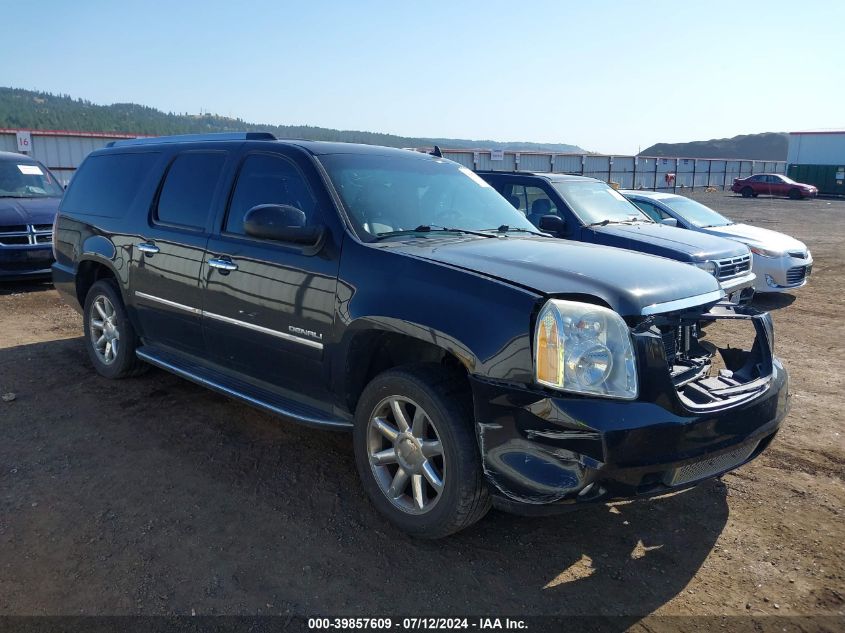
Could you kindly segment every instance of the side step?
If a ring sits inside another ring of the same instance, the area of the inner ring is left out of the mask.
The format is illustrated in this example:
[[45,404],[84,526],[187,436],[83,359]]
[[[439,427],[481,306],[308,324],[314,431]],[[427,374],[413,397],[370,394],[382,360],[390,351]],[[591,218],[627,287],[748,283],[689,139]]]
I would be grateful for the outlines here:
[[318,408],[289,398],[231,376],[167,350],[152,346],[142,346],[135,351],[138,358],[153,365],[227,396],[240,400],[257,408],[309,426],[341,430],[351,430],[353,426],[352,421],[333,416],[329,413]]

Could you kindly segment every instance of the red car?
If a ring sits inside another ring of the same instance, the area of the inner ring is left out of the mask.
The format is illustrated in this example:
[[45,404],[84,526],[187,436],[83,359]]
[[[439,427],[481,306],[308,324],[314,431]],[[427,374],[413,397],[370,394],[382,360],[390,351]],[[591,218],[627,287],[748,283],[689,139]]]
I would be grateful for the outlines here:
[[812,185],[796,182],[781,174],[757,174],[744,179],[735,179],[731,188],[733,192],[739,193],[744,197],[756,197],[760,194],[775,196],[787,196],[792,199],[799,199],[817,196],[818,189]]

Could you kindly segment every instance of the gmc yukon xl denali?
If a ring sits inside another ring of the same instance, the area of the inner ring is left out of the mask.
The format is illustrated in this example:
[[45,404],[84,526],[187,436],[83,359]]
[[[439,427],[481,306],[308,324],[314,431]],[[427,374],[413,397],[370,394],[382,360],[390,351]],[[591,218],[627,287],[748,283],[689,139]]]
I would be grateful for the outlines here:
[[[787,372],[773,354],[773,324],[768,314],[723,302],[724,292],[710,273],[667,259],[545,236],[479,176],[452,161],[413,152],[361,145],[275,140],[270,134],[252,133],[121,141],[91,154],[79,169],[62,202],[56,225],[54,281],[63,296],[83,313],[85,345],[95,370],[109,378],[133,376],[150,364],[287,419],[322,428],[350,430],[361,483],[378,510],[402,530],[424,537],[442,537],[477,522],[492,504],[513,511],[542,513],[610,499],[650,496],[692,486],[751,460],[771,442],[787,409]],[[750,330],[748,338],[718,347],[700,326],[714,320],[721,328]]]

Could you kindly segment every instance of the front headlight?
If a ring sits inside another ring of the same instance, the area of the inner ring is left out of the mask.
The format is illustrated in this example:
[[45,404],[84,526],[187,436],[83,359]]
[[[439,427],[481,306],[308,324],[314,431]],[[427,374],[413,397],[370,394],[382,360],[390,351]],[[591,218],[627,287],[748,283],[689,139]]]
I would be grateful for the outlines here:
[[625,399],[635,399],[639,393],[633,345],[629,329],[623,319],[615,312],[607,308],[590,304],[561,300],[549,300],[539,313],[534,339],[535,355],[535,379],[539,384],[566,391]]
[[718,266],[713,261],[707,261],[695,263],[693,265],[709,273],[714,276],[718,276]]
[[749,246],[752,253],[765,257],[772,258],[778,258],[783,256],[784,254],[782,251],[766,249],[755,246]]

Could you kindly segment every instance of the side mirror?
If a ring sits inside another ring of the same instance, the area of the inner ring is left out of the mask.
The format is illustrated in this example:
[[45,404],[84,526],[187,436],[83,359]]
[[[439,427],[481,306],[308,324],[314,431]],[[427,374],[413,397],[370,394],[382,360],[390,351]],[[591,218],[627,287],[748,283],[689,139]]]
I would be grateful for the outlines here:
[[274,204],[262,204],[252,208],[244,215],[244,231],[248,236],[264,239],[287,242],[304,245],[316,245],[323,233],[324,227],[319,225],[313,226],[306,226],[306,217],[303,211],[293,206]]
[[669,226],[676,227],[678,226],[677,221],[677,219],[673,218],[663,218],[659,223],[665,225]]
[[566,224],[563,218],[557,215],[550,215],[542,215],[539,220],[538,228],[542,231],[550,233],[556,236],[562,236],[566,230]]

